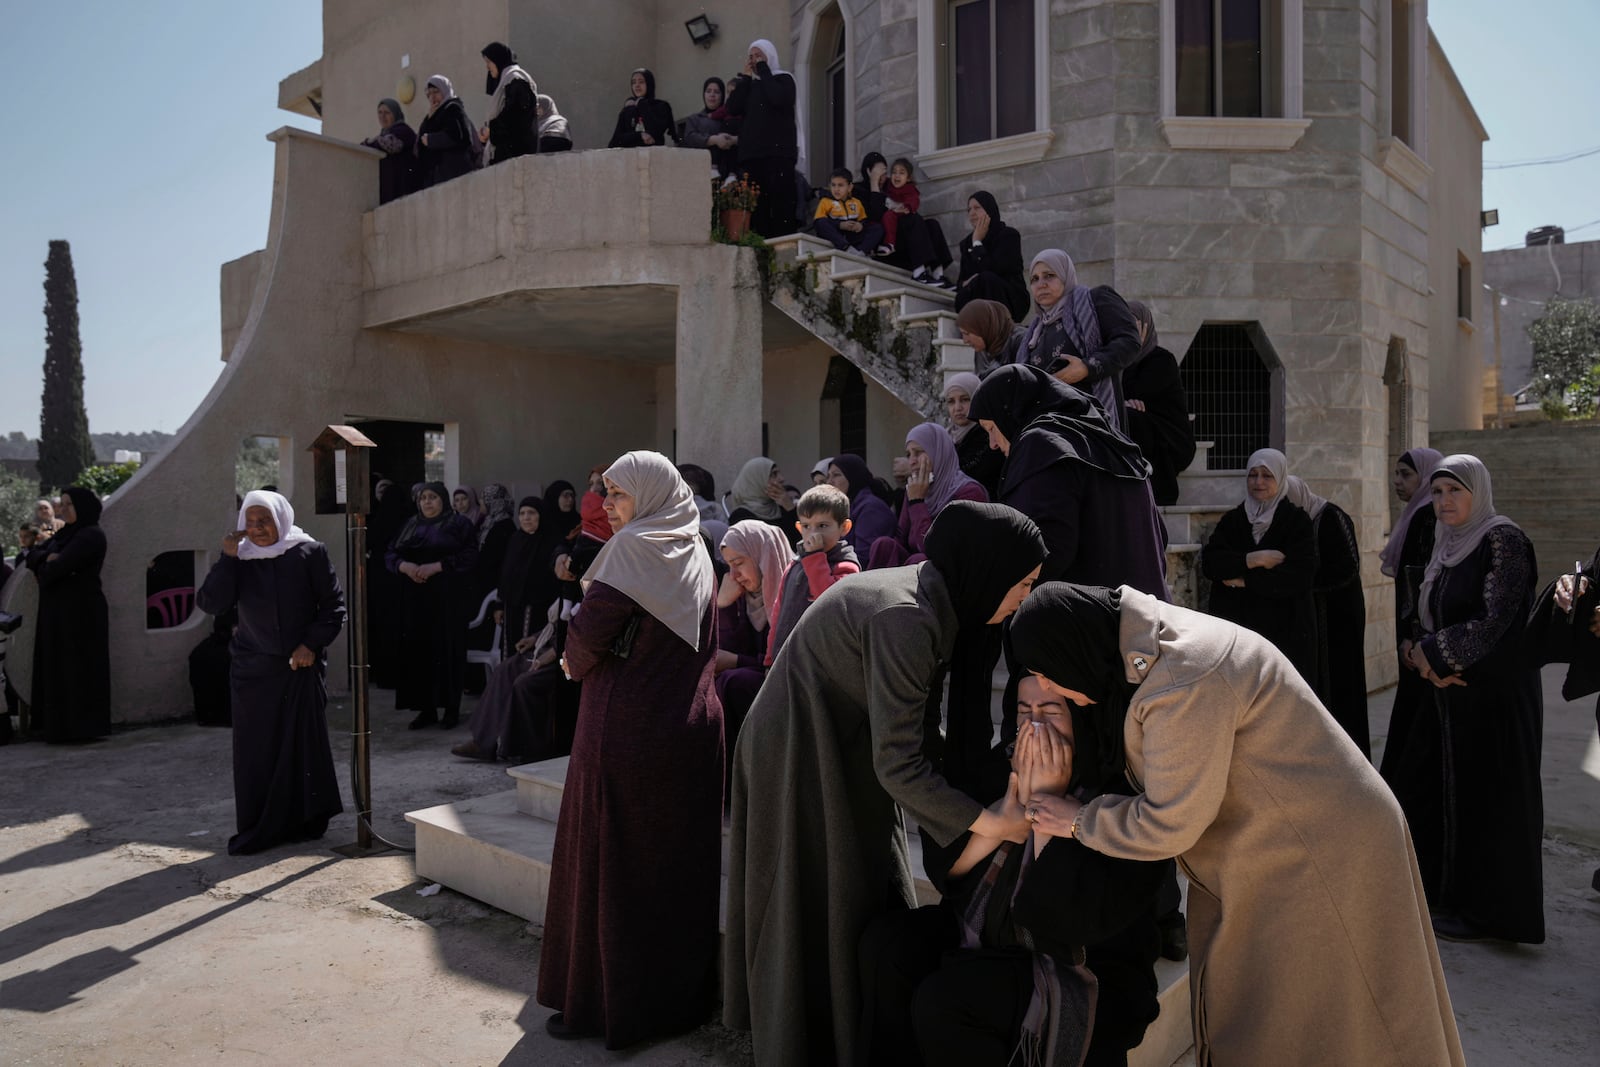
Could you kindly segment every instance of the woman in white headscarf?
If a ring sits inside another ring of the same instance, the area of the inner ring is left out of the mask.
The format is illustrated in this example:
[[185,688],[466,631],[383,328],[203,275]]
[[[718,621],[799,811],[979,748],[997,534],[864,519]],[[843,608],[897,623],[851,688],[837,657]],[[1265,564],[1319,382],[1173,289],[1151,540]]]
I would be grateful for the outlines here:
[[1439,463],[1428,482],[1437,522],[1434,544],[1414,613],[1402,622],[1410,637],[1403,645],[1404,660],[1433,687],[1433,705],[1419,709],[1391,782],[1411,829],[1437,935],[1450,940],[1496,939],[1537,944],[1544,940],[1541,839],[1543,826],[1541,781],[1542,697],[1538,672],[1522,655],[1523,635],[1536,590],[1536,559],[1530,539],[1510,519],[1495,512],[1490,472],[1476,456],[1451,454]]
[[1201,554],[1201,574],[1212,582],[1208,612],[1263,635],[1288,657],[1309,685],[1315,684],[1317,653],[1312,587],[1318,562],[1310,516],[1287,498],[1288,476],[1286,456],[1276,449],[1264,448],[1253,453],[1248,462],[1245,500],[1222,517]]
[[1006,353],[1017,361],[1033,365],[1096,397],[1114,427],[1122,431],[1125,425],[1125,400],[1121,384],[1122,371],[1137,361],[1141,348],[1137,321],[1127,303],[1111,286],[1088,287],[1079,283],[1073,258],[1060,249],[1044,249],[1033,258],[1029,268],[1029,285],[1036,313],[1020,343]]
[[545,1027],[556,1038],[602,1036],[610,1049],[693,1028],[708,1017],[713,1003],[718,934],[723,764],[722,712],[713,687],[716,645],[713,572],[690,489],[669,460],[654,451],[628,452],[605,471],[605,512],[614,532],[587,572],[585,596],[569,627],[563,662],[570,677],[582,682],[581,705],[555,841],[537,997],[539,1003],[558,1010]]
[[796,171],[802,157],[800,112],[795,78],[780,67],[776,47],[769,39],[758,39],[751,44],[743,72],[730,83],[726,107],[729,115],[742,119],[738,139],[738,166],[759,188],[760,194],[752,215],[752,229],[767,239],[792,232],[796,227]]
[[566,151],[570,151],[573,147],[567,118],[558,111],[556,103],[550,95],[538,94],[536,110],[538,125],[538,150],[541,154]]
[[416,148],[421,187],[426,188],[465,174],[477,167],[481,161],[482,145],[460,99],[456,96],[450,79],[442,75],[433,75],[427,81],[424,92],[430,108],[419,125]]
[[229,854],[253,853],[282,843],[321,839],[331,818],[343,811],[327,733],[325,676],[327,647],[337,638],[345,619],[344,596],[326,548],[294,524],[294,511],[286,498],[275,492],[257,490],[245,496],[234,531],[223,537],[222,552],[196,595],[197,606],[215,616],[237,607],[238,623],[232,639],[230,677],[233,724],[233,760],[237,833],[228,842]]

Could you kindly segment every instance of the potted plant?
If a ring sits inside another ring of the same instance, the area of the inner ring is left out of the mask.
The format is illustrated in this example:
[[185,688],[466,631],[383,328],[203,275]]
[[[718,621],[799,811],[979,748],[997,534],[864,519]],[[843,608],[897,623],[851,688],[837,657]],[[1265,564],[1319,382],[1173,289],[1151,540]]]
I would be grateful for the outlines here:
[[759,197],[759,186],[750,180],[748,174],[743,174],[734,182],[716,186],[713,193],[713,201],[717,216],[718,224],[724,240],[737,243],[748,232],[751,213]]

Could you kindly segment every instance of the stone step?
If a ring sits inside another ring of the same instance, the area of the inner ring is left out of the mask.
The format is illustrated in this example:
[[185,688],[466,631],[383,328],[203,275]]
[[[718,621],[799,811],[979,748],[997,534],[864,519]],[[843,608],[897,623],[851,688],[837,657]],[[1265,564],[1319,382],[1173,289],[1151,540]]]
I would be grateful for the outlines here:
[[950,375],[963,372],[970,373],[975,371],[976,361],[976,352],[962,340],[936,336],[933,343],[938,353],[938,368],[945,376],[947,384]]
[[919,312],[897,316],[896,325],[908,328],[928,328],[933,330],[935,339],[960,340],[960,334],[955,324],[956,316],[954,312],[944,309]]

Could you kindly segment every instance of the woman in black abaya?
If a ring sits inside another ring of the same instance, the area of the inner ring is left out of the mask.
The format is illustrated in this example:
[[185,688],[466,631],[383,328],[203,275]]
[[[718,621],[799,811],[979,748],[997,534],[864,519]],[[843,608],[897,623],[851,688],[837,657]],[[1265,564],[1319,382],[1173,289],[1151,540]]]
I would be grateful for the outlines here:
[[1534,600],[1536,564],[1533,546],[1523,531],[1495,510],[1489,470],[1474,456],[1453,454],[1440,461],[1429,482],[1437,523],[1432,556],[1425,571],[1414,614],[1404,621],[1411,638],[1404,656],[1433,691],[1418,712],[1405,745],[1395,791],[1411,828],[1436,935],[1453,940],[1501,940],[1537,944],[1545,937],[1542,903],[1542,695],[1538,671],[1524,658],[1524,631]]
[[450,495],[443,482],[428,482],[418,495],[418,512],[407,523],[386,553],[387,570],[405,579],[401,588],[400,653],[395,708],[418,712],[408,728],[418,729],[437,724],[451,729],[458,723],[466,650],[466,600],[471,572],[478,552],[478,532],[469,519],[450,509]]
[[236,530],[223,538],[222,553],[195,596],[198,607],[216,616],[237,607],[239,621],[232,640],[230,677],[233,720],[233,761],[237,832],[228,843],[229,854],[249,854],[283,843],[322,838],[330,819],[343,811],[326,728],[326,649],[339,634],[345,619],[344,597],[326,548],[295,525],[290,502],[274,491],[253,491],[243,499]]
[[1026,824],[993,813],[943,779],[925,754],[924,709],[942,669],[968,634],[1007,618],[1030,588],[1046,552],[1036,525],[1011,507],[958,501],[942,510],[925,540],[926,563],[853,575],[817,599],[784,643],[742,729],[735,752],[724,968],[724,1020],[729,1027],[753,1030],[757,1062],[775,1066],[855,1062],[860,997],[856,950],[865,924],[885,910],[916,905],[907,845],[898,805],[941,844],[967,830],[1020,843]]
[[106,537],[98,525],[103,505],[90,490],[72,486],[64,492],[55,510],[65,524],[48,540],[39,542],[28,556],[28,566],[35,572],[40,590],[33,665],[32,713],[35,731],[42,727],[47,742],[62,743],[92,740],[107,735],[110,724],[108,611],[99,576],[106,553]]

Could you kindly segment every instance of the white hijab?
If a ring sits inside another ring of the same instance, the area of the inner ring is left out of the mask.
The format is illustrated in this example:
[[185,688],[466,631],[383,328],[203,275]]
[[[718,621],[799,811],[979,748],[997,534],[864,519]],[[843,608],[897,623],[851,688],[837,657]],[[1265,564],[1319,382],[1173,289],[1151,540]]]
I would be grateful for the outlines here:
[[431,115],[456,96],[450,79],[442,75],[433,75],[428,78],[425,84],[439,89],[442,95],[439,107],[431,108],[427,113]]
[[1317,519],[1322,511],[1328,505],[1328,500],[1312,491],[1307,483],[1297,475],[1289,475],[1287,479],[1287,487],[1284,494],[1286,498],[1306,512],[1313,520]]
[[1247,517],[1250,521],[1254,540],[1258,545],[1271,525],[1278,505],[1284,499],[1288,489],[1287,458],[1280,450],[1265,448],[1252,453],[1247,464],[1246,472],[1257,467],[1266,467],[1275,477],[1278,491],[1269,501],[1259,502],[1250,496],[1247,485],[1243,506]]
[[1468,520],[1460,526],[1448,526],[1442,519],[1436,524],[1433,552],[1425,571],[1419,597],[1419,607],[1424,628],[1431,632],[1435,627],[1430,604],[1432,590],[1445,569],[1456,566],[1477,550],[1484,536],[1498,526],[1517,526],[1512,520],[1497,513],[1494,507],[1492,485],[1488,469],[1478,458],[1467,454],[1456,454],[1445,457],[1435,469],[1426,487],[1419,487],[1419,492],[1431,492],[1432,483],[1442,478],[1450,478],[1472,493],[1472,509]]
[[[807,160],[805,129],[802,109],[798,95],[794,106],[797,143],[797,156],[796,171],[804,171]],[[785,71],[779,66],[777,49],[773,42],[767,39],[756,39],[749,47],[761,50],[773,75],[786,75],[793,79],[793,75]]]
[[271,513],[280,537],[274,544],[263,547],[256,545],[247,539],[241,541],[238,546],[238,558],[242,560],[270,559],[280,557],[296,544],[314,542],[313,538],[294,524],[294,512],[288,500],[279,493],[266,490],[256,490],[246,494],[238,514],[236,530],[246,529],[246,511],[252,507],[264,507]]
[[601,549],[586,577],[621,591],[698,652],[700,648],[701,621],[715,591],[712,565],[699,533],[699,517],[691,491],[669,459],[657,452],[640,450],[624,454],[604,472],[604,476],[634,498],[636,513]]
[[757,457],[746,462],[730,488],[731,510],[745,509],[761,520],[779,520],[782,516],[782,508],[767,495],[767,485],[776,466],[774,461],[765,457]]
[[537,105],[538,93],[536,84],[526,70],[517,64],[511,64],[502,70],[493,94],[489,114],[490,118],[498,117],[503,108],[506,89],[512,80],[520,80],[527,83],[534,96]]

